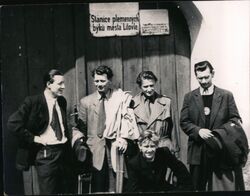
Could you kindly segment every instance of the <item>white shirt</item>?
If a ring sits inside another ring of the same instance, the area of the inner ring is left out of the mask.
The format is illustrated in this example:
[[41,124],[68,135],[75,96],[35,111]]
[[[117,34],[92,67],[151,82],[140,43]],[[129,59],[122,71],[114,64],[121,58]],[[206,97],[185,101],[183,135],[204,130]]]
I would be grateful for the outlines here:
[[214,91],[214,85],[213,84],[206,90],[208,91],[204,91],[204,90],[201,86],[200,89],[200,94],[203,95],[212,95]]
[[[105,95],[107,97],[104,100],[104,104],[106,117],[106,121],[105,124],[107,125],[115,118],[112,114],[114,113],[115,108],[117,108],[121,101],[119,95],[119,93],[117,93],[117,89],[109,89]],[[101,100],[101,96],[99,92],[98,91],[97,96],[98,100],[102,101]]]
[[[52,97],[45,89],[44,93],[48,108],[49,116],[49,121],[48,126],[43,134],[40,135],[40,136],[43,140],[47,142],[48,145],[61,144],[66,142],[67,140],[67,138],[65,136],[65,129],[63,123],[62,117],[61,110],[57,102],[57,99]],[[56,104],[56,108],[58,115],[61,128],[62,132],[62,139],[61,141],[57,140],[55,133],[50,124],[51,124],[52,119],[52,115],[53,109],[54,104]]]

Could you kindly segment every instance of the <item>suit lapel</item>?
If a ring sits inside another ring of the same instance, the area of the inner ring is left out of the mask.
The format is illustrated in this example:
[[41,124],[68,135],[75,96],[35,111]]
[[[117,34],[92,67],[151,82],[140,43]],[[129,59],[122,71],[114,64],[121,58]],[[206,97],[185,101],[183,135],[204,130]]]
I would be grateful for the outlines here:
[[41,105],[40,111],[39,114],[40,116],[41,114],[40,119],[40,120],[44,121],[44,126],[42,130],[44,131],[47,127],[49,122],[49,113],[47,104],[44,94],[41,94],[39,97],[39,101]]
[[60,108],[63,122],[63,124],[66,130],[67,123],[66,125],[66,112],[65,108],[66,109],[64,104],[63,106],[63,98],[62,97],[58,97],[57,101]]
[[199,111],[200,116],[197,117],[201,118],[202,121],[205,125],[205,119],[204,110],[204,106],[202,98],[201,94],[200,96],[199,88],[195,90],[194,93],[194,99],[196,103],[197,107],[197,108]]
[[134,112],[138,119],[142,120],[143,122],[147,123],[148,119],[146,112],[144,108],[143,104],[141,104],[141,100],[142,102],[143,100],[141,96],[141,94],[138,95],[133,98],[133,99],[135,103],[134,104]]
[[212,103],[211,113],[210,122],[210,128],[211,128],[213,124],[219,110],[222,98],[220,93],[217,87],[214,88],[214,93]]
[[153,106],[152,108],[151,106],[151,114],[149,119],[148,120],[147,114],[144,107],[144,104],[141,104],[144,100],[141,94],[141,93],[138,95],[133,99],[135,103],[134,108],[134,112],[135,114],[138,118],[146,123],[147,123],[147,127],[151,127],[150,126],[164,110],[164,108],[165,104],[160,102],[160,95],[157,94],[156,97],[155,102]]
[[93,95],[93,100],[92,104],[94,108],[95,113],[98,115],[99,113],[99,107],[100,103],[98,99],[98,92],[96,91]]
[[160,101],[158,97],[155,101],[154,105],[151,109],[151,114],[148,124],[147,128],[148,127],[150,127],[150,126],[157,118],[164,110],[164,108],[165,104],[160,103]]
[[48,106],[44,95],[44,93],[41,97],[42,112],[43,116],[44,115],[46,122],[49,122],[49,115]]

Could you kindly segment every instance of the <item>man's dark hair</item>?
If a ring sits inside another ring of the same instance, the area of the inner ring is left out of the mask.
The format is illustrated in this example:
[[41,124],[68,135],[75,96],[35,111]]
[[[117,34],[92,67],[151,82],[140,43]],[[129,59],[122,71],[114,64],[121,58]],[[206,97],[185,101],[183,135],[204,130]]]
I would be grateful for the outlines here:
[[137,77],[136,82],[139,86],[140,88],[142,84],[142,80],[145,79],[143,80],[147,79],[151,79],[155,81],[156,83],[158,80],[157,78],[152,71],[142,71]]
[[112,79],[113,75],[113,72],[110,67],[109,67],[105,65],[101,65],[99,66],[95,69],[92,71],[92,76],[93,78],[95,74],[100,75],[107,74],[107,78],[110,79]]
[[59,70],[53,69],[49,71],[44,74],[43,81],[44,87],[48,86],[47,85],[47,82],[53,83],[54,81],[54,79],[53,79],[55,75],[63,75]]
[[207,69],[208,67],[210,69],[210,73],[212,73],[214,69],[212,65],[211,65],[209,61],[201,61],[203,62],[199,62],[194,65],[194,69],[195,75],[197,75],[197,71],[203,71]]

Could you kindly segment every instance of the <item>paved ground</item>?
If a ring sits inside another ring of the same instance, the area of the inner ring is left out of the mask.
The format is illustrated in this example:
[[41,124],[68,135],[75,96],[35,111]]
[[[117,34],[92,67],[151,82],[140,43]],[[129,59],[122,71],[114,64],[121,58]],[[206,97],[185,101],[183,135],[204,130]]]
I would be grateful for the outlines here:
[[243,173],[245,184],[245,188],[246,190],[250,190],[250,152],[248,155],[248,160],[245,167],[243,169]]

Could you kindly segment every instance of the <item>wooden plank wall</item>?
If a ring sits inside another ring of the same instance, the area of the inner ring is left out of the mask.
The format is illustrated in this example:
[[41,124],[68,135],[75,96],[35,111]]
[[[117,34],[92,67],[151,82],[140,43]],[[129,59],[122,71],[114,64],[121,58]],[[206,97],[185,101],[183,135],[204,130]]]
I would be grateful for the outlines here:
[[[80,88],[80,96],[86,95],[85,69],[84,54],[85,42],[82,33],[86,26],[83,25],[86,11],[87,4],[79,6],[57,5],[9,6],[1,7],[2,35],[2,49],[1,54],[3,73],[2,81],[3,91],[3,121],[4,173],[4,190],[9,194],[24,194],[22,172],[15,170],[15,156],[17,148],[17,142],[15,137],[7,130],[6,123],[10,114],[14,112],[23,101],[26,96],[40,93],[44,90],[42,79],[44,73],[50,69],[55,68],[60,70],[65,73],[66,86],[65,95],[68,102],[68,118],[70,121],[69,115],[72,111],[77,99],[76,89]],[[27,194],[32,194],[32,190],[28,190]],[[31,180],[26,176],[25,180]],[[76,76],[79,76],[77,81]]]
[[[179,116],[182,106],[184,98],[184,95],[189,91],[190,87],[190,74],[190,40],[189,36],[187,36],[189,33],[188,27],[186,23],[183,19],[183,16],[181,12],[173,12],[173,18],[175,18],[175,25],[176,23],[175,32],[177,33],[174,33],[175,37],[175,63],[176,63],[175,67],[176,71],[175,70],[176,77],[175,81],[176,89],[176,102],[175,106],[177,106],[175,113],[176,122],[180,122],[179,121],[180,116]],[[178,125],[177,129],[179,129],[180,135],[180,140],[181,146],[180,157],[182,161],[186,164],[187,162],[187,142],[188,138],[186,134],[184,134],[183,130],[182,132],[180,127]]]
[[75,32],[74,36],[75,50],[75,64],[76,86],[75,84],[76,92],[76,104],[78,103],[79,99],[87,94],[87,88],[88,84],[87,81],[85,57],[86,50],[87,50],[93,46],[87,47],[86,46],[86,39],[88,30],[87,27],[88,23],[87,19],[88,15],[88,7],[85,5],[74,5],[73,7],[74,17],[74,21],[73,19],[74,24],[74,28]]
[[159,41],[159,45],[160,45],[159,49],[160,55],[159,53],[160,59],[160,77],[162,78],[161,83],[161,93],[171,98],[172,106],[172,116],[175,123],[174,124],[172,136],[173,141],[177,141],[174,143],[174,147],[178,150],[179,140],[180,136],[179,134],[180,132],[178,122],[178,113],[177,94],[178,88],[177,90],[176,82],[177,78],[176,77],[176,48],[175,44],[176,34],[176,18],[174,17],[175,9],[169,9],[169,7],[164,4],[161,4],[160,7],[168,9],[169,13],[169,20],[170,32],[169,36],[160,36]]
[[[3,103],[2,107],[3,145],[3,172],[4,190],[11,194],[11,192],[22,193],[23,191],[23,187],[20,182],[22,182],[22,178],[21,173],[15,170],[15,157],[17,145],[17,141],[15,137],[6,129],[6,124],[8,117],[13,111],[17,109],[18,105],[23,101],[25,97],[28,93],[28,72],[26,64],[26,52],[24,22],[24,13],[22,7],[9,7],[1,10],[2,18],[1,23],[2,35],[1,39],[2,47],[1,55],[2,65],[2,99]],[[17,178],[19,182],[15,180]]]
[[124,37],[122,40],[122,47],[123,67],[123,72],[124,90],[126,90],[131,91],[134,96],[138,91],[139,93],[139,88],[135,82],[137,76],[140,71],[142,71],[142,52],[141,47],[142,49],[142,44],[141,40],[139,36],[134,36],[136,37]]
[[24,27],[25,33],[24,38],[26,39],[27,55],[27,63],[28,71],[29,79],[28,77],[29,91],[30,96],[34,94],[40,93],[43,88],[42,76],[45,71],[53,67],[54,59],[54,43],[53,19],[52,21],[53,16],[52,7],[43,5],[44,6],[31,6],[23,7],[24,11],[24,18],[25,22]]
[[3,73],[2,81],[3,89],[3,122],[4,172],[5,170],[4,184],[6,192],[10,194],[22,194],[23,192],[21,173],[15,169],[15,157],[17,141],[9,132],[6,127],[6,123],[9,116],[19,105],[23,101],[25,96],[39,93],[43,91],[42,77],[44,72],[52,68],[57,68],[64,72],[66,83],[65,96],[68,102],[68,119],[72,125],[73,119],[69,116],[73,111],[74,105],[78,103],[80,98],[95,91],[91,74],[92,69],[99,65],[106,64],[110,66],[114,72],[113,82],[115,87],[119,87],[131,91],[133,95],[140,91],[135,81],[138,74],[143,70],[150,70],[154,72],[160,81],[157,84],[157,91],[172,98],[173,108],[176,128],[179,132],[175,137],[180,138],[181,146],[180,158],[185,162],[186,158],[186,137],[181,131],[179,127],[179,113],[181,108],[184,95],[190,88],[190,41],[188,28],[184,18],[177,7],[172,3],[161,3],[153,2],[139,4],[140,9],[156,9],[165,8],[169,10],[170,28],[170,35],[158,36],[136,36],[120,37],[98,38],[92,37],[89,31],[89,11],[88,4],[62,5],[11,6],[1,8],[2,49],[1,53]]

